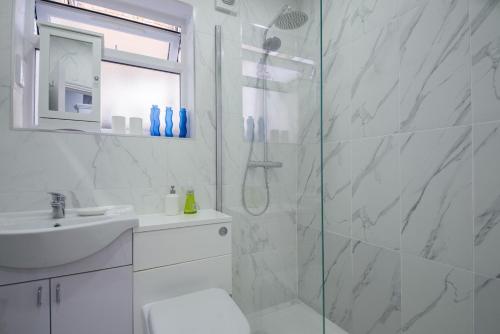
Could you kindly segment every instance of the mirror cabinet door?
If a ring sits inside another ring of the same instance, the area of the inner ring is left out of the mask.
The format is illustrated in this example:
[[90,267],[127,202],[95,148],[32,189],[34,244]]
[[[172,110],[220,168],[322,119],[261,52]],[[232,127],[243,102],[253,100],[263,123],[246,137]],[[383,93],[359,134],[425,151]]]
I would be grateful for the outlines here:
[[49,119],[70,121],[74,120],[79,121],[100,122],[100,69],[102,41],[99,36],[87,35],[81,32],[72,31],[69,29],[41,26],[40,55],[40,78],[39,115],[40,119]]

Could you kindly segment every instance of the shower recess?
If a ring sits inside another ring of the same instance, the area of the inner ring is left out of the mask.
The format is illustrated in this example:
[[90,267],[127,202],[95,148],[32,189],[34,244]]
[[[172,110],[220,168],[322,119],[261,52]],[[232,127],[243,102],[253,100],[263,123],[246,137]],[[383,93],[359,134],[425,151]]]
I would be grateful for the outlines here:
[[[262,47],[264,54],[259,62],[259,66],[262,70],[262,85],[261,85],[263,92],[262,97],[263,101],[262,105],[263,109],[262,111],[264,123],[264,149],[263,160],[252,160],[252,156],[254,148],[254,136],[253,132],[251,133],[249,154],[244,174],[241,193],[243,206],[246,212],[253,216],[259,216],[263,214],[268,210],[270,203],[270,192],[268,178],[268,170],[274,168],[280,168],[283,166],[282,162],[269,160],[269,153],[267,127],[268,118],[267,117],[267,99],[266,95],[267,85],[267,79],[265,74],[265,70],[270,52],[277,52],[281,47],[282,41],[277,36],[268,37],[268,33],[274,26],[282,30],[293,30],[302,27],[308,20],[308,15],[301,11],[295,10],[290,5],[285,5],[278,14],[265,29]],[[259,211],[255,212],[248,208],[245,191],[248,175],[249,168],[264,168],[264,179],[266,191],[266,203],[264,208]]]

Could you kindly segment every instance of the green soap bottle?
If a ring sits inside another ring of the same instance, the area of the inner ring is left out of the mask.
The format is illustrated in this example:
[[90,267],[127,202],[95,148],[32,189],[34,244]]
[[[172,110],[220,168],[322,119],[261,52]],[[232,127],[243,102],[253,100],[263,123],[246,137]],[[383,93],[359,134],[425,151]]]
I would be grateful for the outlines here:
[[190,189],[189,189],[186,194],[186,199],[184,209],[184,214],[196,214],[197,212],[197,206],[194,193],[194,190]]

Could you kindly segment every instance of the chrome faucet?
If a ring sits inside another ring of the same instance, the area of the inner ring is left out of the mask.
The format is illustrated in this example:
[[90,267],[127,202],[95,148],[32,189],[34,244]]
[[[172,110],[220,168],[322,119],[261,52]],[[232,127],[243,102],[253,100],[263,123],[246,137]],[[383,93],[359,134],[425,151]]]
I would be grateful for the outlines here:
[[51,205],[52,209],[52,216],[54,219],[58,219],[66,217],[65,216],[65,201],[66,197],[63,194],[59,193],[51,192],[49,193],[52,197]]

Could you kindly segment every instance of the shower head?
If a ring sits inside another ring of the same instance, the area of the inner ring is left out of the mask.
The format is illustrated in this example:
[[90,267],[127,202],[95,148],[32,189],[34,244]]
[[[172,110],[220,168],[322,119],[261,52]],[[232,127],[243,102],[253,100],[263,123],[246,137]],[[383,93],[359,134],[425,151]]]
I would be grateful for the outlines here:
[[281,11],[273,20],[268,26],[269,30],[273,25],[282,30],[292,30],[297,29],[303,26],[308,20],[308,15],[302,11],[296,10],[289,6],[290,5],[285,5]]
[[280,38],[276,37],[269,37],[268,39],[267,37],[263,44],[263,49],[268,52],[273,52],[279,50],[281,46],[281,42]]

